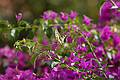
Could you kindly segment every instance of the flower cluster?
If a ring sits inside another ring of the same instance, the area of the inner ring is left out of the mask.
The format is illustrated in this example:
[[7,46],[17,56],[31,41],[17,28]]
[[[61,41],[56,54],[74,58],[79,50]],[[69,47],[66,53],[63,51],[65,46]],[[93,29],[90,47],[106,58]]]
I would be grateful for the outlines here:
[[[1,75],[0,76],[0,80],[102,80],[106,79],[115,80],[120,80],[120,37],[119,33],[114,30],[114,25],[119,26],[118,22],[119,22],[120,13],[118,9],[120,6],[120,2],[111,0],[107,0],[102,6],[100,10],[100,14],[98,23],[97,24],[93,23],[92,19],[84,15],[82,20],[81,22],[76,11],[72,11],[69,13],[62,12],[59,14],[53,11],[48,11],[44,12],[42,18],[37,22],[41,22],[39,24],[35,25],[35,23],[32,25],[37,26],[37,29],[38,28],[32,43],[32,40],[23,39],[23,41],[18,41],[16,45],[16,48],[20,48],[20,50],[24,49],[25,53],[8,48],[10,47],[0,48],[0,65],[1,69],[4,69]],[[20,22],[18,19],[18,23]]]
[[120,14],[118,10],[120,7],[120,2],[118,1],[111,0],[107,0],[101,7],[100,12],[100,19],[99,17],[100,22],[110,22],[112,20],[119,21],[120,19],[119,18]]
[[[69,14],[62,12],[61,12],[59,16],[61,20],[65,21],[69,20],[68,19],[69,16],[73,21],[77,16],[77,12],[73,11],[71,11],[70,14]],[[44,12],[42,17],[43,17],[44,20],[53,20],[58,17],[58,14],[56,12],[52,11],[48,11]]]
[[3,68],[10,67],[15,68],[17,65],[17,67],[23,69],[21,68],[27,67],[27,62],[29,61],[30,57],[28,54],[24,54],[23,52],[19,51],[16,52],[14,49],[11,49],[7,46],[3,48],[0,48],[0,59],[1,59],[0,63],[0,67]]

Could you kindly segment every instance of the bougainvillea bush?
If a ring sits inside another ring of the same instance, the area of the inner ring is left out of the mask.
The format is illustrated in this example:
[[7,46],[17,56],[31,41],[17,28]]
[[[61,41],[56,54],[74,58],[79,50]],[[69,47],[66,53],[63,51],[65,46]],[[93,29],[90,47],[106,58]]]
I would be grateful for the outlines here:
[[[120,37],[119,32],[120,12],[119,10],[120,6],[120,2],[116,0],[115,1],[111,0],[101,0],[99,6],[102,2],[102,6],[100,8],[98,23],[94,23],[93,19],[92,19],[85,15],[83,15],[83,19],[79,18],[78,12],[72,11],[68,13],[63,12],[57,13],[51,10],[49,11],[44,12],[41,18],[37,19],[31,24],[27,23],[26,21],[22,20],[22,13],[17,14],[16,17],[17,23],[13,25],[8,23],[6,24],[10,40],[17,41],[14,43],[14,47],[13,49],[7,46],[3,48],[0,48],[0,70],[1,74],[0,76],[0,80],[106,80],[104,79],[111,80],[120,80]],[[21,36],[22,33],[22,38]]]

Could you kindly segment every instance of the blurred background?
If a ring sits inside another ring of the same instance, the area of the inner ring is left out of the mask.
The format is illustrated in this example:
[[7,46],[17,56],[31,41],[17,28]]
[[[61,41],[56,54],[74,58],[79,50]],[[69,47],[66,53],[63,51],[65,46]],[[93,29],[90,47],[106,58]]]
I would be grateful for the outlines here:
[[74,10],[78,12],[80,16],[81,15],[86,15],[94,19],[97,19],[98,15],[98,10],[96,6],[97,4],[97,0],[0,0],[0,19],[6,19],[12,21],[16,20],[15,19],[15,14],[19,12],[22,12],[25,20],[31,21],[35,18],[41,17],[40,16],[44,11],[49,10],[53,10],[57,12],[63,11],[67,12],[71,12],[69,11]]
[[[8,45],[12,47],[13,47],[14,43],[18,40],[22,40],[22,39],[27,37],[32,39],[34,36],[34,31],[30,29],[29,30],[23,29],[11,29],[13,30],[8,29],[9,25],[10,22],[10,24],[14,24],[14,28],[15,27],[17,27],[15,16],[17,13],[22,12],[23,14],[23,20],[27,21],[21,23],[22,26],[26,26],[27,24],[32,23],[34,19],[39,19],[43,13],[44,11],[51,10],[58,12],[58,13],[62,11],[66,12],[70,12],[72,10],[77,11],[80,16],[85,15],[91,18],[95,21],[97,21],[98,15],[99,8],[98,10],[97,5],[97,0],[0,0],[0,35],[0,47],[4,47],[4,46]],[[9,21],[9,23],[7,22]]]

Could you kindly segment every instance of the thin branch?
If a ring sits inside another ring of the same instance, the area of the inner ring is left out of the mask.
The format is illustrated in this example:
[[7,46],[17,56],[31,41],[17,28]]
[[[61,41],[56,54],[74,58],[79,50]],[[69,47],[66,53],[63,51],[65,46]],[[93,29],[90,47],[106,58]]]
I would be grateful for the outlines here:
[[[89,46],[95,59],[96,59],[96,61],[101,69],[102,67],[101,62],[100,61],[97,57],[93,49],[93,47],[89,41],[86,37],[87,36],[83,35],[81,30],[79,30],[80,34],[84,37],[82,38],[86,38],[84,39],[88,42],[87,43]],[[102,72],[106,79],[107,79],[107,74],[106,76],[105,71],[101,70],[104,72]]]

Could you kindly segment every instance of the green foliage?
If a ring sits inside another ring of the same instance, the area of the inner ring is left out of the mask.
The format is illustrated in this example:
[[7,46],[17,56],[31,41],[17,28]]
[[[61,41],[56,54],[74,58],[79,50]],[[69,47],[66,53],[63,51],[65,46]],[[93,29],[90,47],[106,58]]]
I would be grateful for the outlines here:
[[15,46],[17,50],[21,50],[27,52],[28,50],[31,55],[32,53],[32,51],[35,45],[35,42],[31,41],[33,40],[26,39],[25,39],[15,42],[14,46]]
[[48,38],[51,38],[53,34],[53,30],[52,27],[48,27],[45,31]]
[[99,10],[102,5],[106,0],[98,0],[97,6]]

